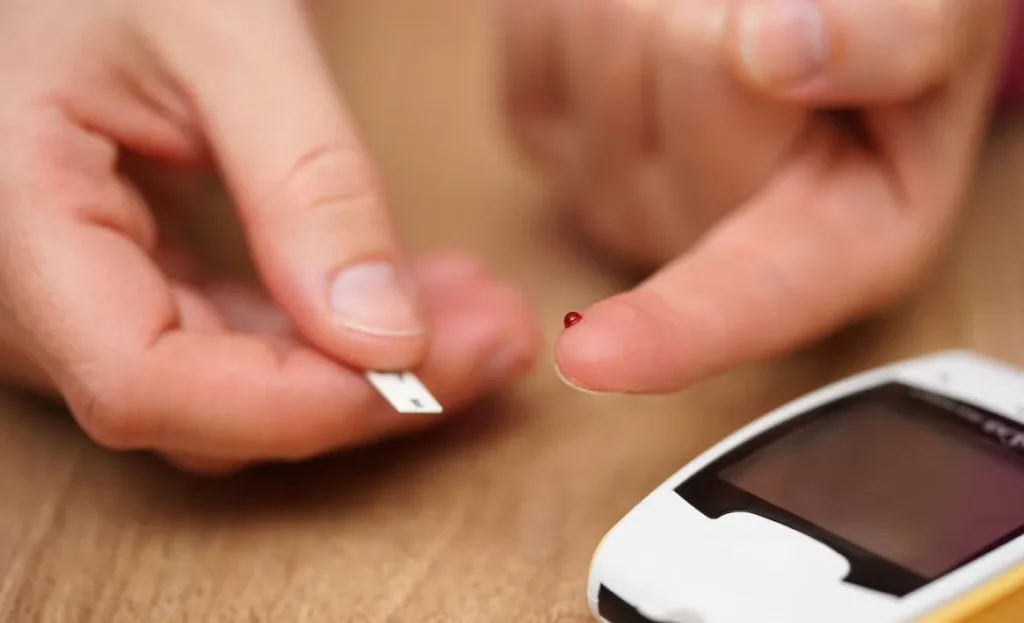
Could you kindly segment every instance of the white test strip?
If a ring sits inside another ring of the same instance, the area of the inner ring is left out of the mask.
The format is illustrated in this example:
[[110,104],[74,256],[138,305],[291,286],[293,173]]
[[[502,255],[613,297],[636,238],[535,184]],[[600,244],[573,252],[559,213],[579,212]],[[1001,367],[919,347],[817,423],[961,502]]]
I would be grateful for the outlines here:
[[443,411],[442,407],[417,376],[409,372],[390,372],[368,371],[366,377],[382,396],[400,413],[439,413]]

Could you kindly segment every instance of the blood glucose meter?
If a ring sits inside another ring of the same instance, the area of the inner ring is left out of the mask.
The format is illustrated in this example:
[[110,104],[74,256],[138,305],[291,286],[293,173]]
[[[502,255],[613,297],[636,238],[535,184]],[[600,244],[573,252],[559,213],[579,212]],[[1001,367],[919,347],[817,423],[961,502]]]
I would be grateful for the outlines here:
[[949,351],[890,364],[831,384],[766,414],[715,445],[657,487],[604,536],[593,557],[587,590],[590,607],[598,620],[608,623],[1005,623],[1024,622],[1024,372],[968,351]]

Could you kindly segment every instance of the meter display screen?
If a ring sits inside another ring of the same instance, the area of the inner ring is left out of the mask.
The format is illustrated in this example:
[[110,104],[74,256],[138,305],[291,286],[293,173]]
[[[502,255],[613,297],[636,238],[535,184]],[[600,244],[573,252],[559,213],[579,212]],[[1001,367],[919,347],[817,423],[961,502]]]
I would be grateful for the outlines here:
[[685,484],[678,490],[701,510],[719,515],[736,510],[761,513],[800,529],[850,555],[861,584],[900,595],[940,577],[1024,531],[1024,427],[998,415],[913,388],[893,384],[851,396],[812,411],[728,454],[711,466],[691,485]]

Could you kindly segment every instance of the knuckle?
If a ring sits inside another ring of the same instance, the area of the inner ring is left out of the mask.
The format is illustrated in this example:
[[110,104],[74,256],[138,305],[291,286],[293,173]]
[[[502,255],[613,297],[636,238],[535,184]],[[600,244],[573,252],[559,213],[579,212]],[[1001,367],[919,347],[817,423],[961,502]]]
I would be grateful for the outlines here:
[[[37,210],[73,216],[123,232],[145,249],[152,249],[156,242],[157,228],[155,221],[145,206],[144,198],[117,174],[119,163],[117,147],[105,140],[81,131],[61,113],[55,117],[33,118],[7,136],[7,140],[0,142],[0,152],[18,154],[7,159],[0,153],[0,194],[20,199]],[[0,123],[0,136],[5,128]]]
[[383,192],[376,173],[362,154],[355,149],[336,145],[327,145],[309,151],[297,160],[283,178],[281,193],[286,210],[270,210],[265,223],[268,235],[276,235],[275,230],[291,231],[300,237],[308,237],[313,230],[333,235],[339,232],[359,232],[348,236],[371,246],[385,245],[387,241],[382,239],[389,230],[388,215]]
[[377,197],[380,186],[375,173],[362,153],[354,148],[333,144],[328,144],[313,148],[300,156],[286,174],[284,181],[284,191],[288,199],[288,204],[300,210],[316,212],[325,207],[350,206],[365,206]]
[[372,171],[355,152],[334,146],[310,152],[287,171],[286,175],[273,184],[276,189],[266,194],[276,199],[261,204],[246,225],[260,248],[276,253],[288,254],[318,263],[368,256],[392,256],[398,246],[388,206]]

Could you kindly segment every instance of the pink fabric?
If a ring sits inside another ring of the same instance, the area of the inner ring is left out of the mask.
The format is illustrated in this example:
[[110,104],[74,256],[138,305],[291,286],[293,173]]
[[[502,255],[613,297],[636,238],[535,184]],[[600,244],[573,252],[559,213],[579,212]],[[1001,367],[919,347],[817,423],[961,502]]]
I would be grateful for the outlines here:
[[1005,107],[1017,107],[1024,106],[1024,5],[1024,0],[1011,0],[1009,4],[1012,12],[1009,21],[1009,43],[1004,60],[1004,68],[998,96],[998,103]]

